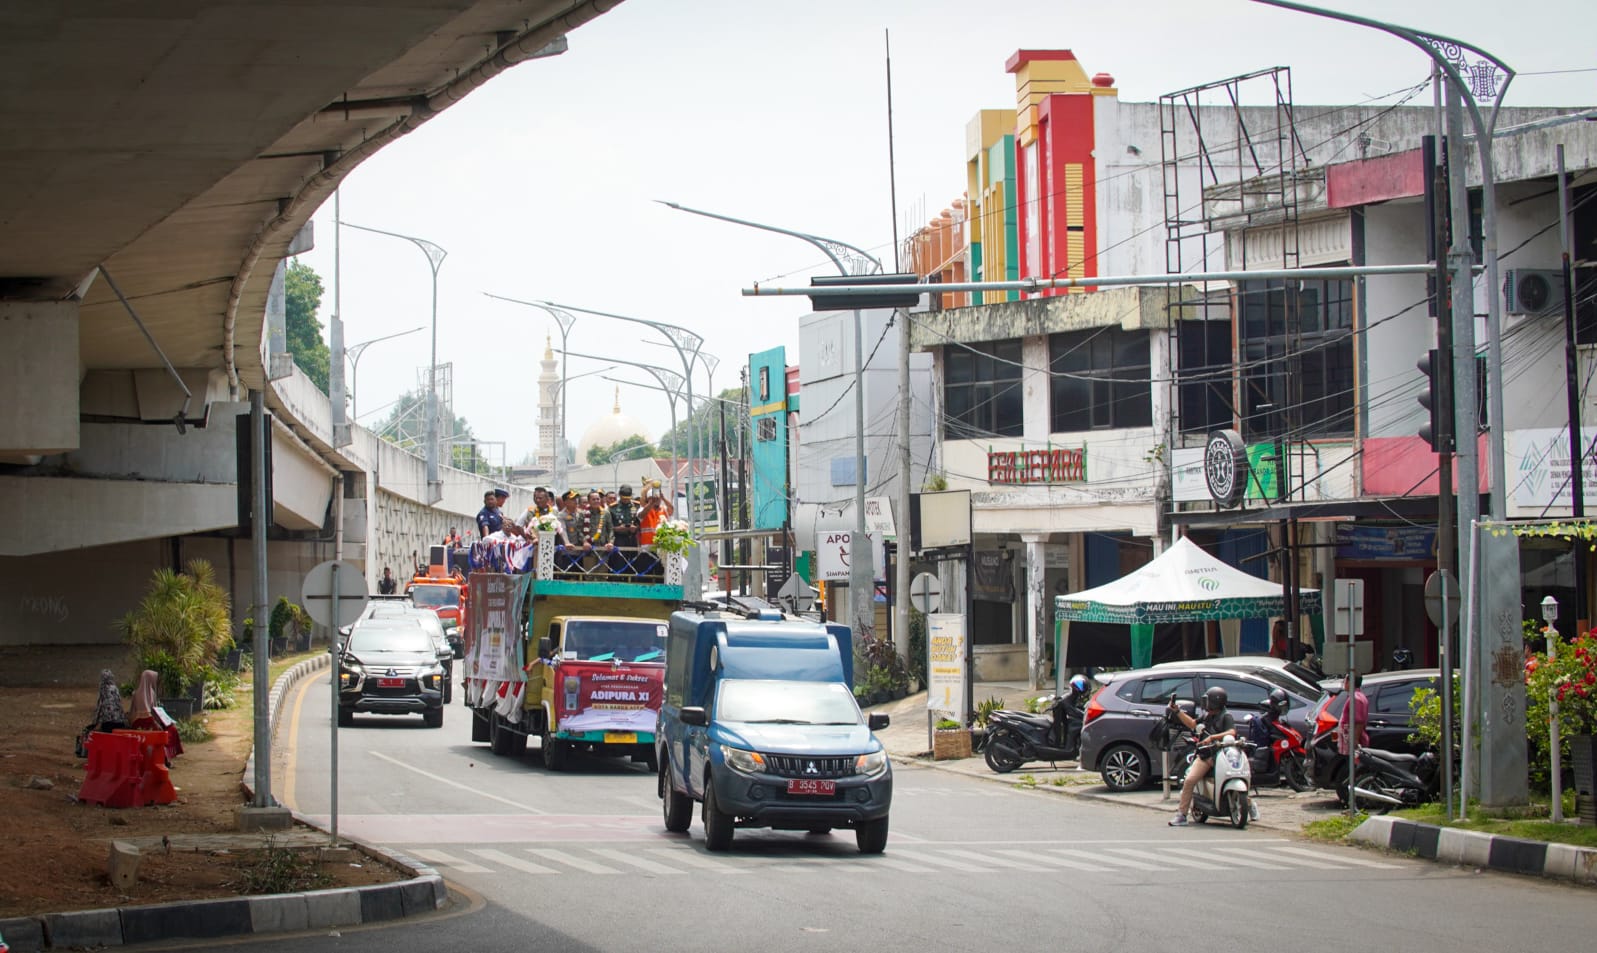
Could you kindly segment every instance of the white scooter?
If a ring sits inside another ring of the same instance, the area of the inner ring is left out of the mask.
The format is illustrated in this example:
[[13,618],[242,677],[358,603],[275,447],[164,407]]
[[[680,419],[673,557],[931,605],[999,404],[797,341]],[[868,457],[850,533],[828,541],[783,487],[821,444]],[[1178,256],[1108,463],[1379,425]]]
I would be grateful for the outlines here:
[[1199,747],[1199,752],[1206,755],[1213,753],[1213,762],[1210,770],[1194,789],[1190,818],[1202,824],[1211,816],[1228,816],[1235,829],[1244,829],[1254,816],[1251,794],[1251,764],[1248,752],[1254,746],[1252,742],[1229,737],[1215,743]]

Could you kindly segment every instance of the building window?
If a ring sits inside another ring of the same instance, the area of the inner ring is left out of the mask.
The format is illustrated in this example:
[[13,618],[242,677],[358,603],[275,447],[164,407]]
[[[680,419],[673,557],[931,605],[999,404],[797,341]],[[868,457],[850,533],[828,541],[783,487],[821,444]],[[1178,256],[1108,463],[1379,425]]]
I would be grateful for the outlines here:
[[1238,324],[1242,413],[1245,439],[1289,437],[1294,439],[1352,435],[1356,426],[1352,280],[1296,281],[1269,279],[1239,282]]
[[1232,367],[1232,331],[1228,302],[1223,313],[1224,320],[1184,320],[1180,322],[1177,378],[1179,395],[1179,433],[1186,435],[1202,435],[1234,426]]
[[1148,332],[1106,327],[1091,330],[1050,335],[1050,431],[1058,433],[1114,428],[1151,426],[1152,412]]
[[946,432],[949,439],[969,439],[996,436],[1020,436],[1023,432],[1021,345],[1019,339],[949,346],[945,349],[944,404],[947,416]]
[[776,439],[776,418],[773,416],[763,416],[757,419],[758,430],[757,437],[758,440],[764,442],[772,441]]

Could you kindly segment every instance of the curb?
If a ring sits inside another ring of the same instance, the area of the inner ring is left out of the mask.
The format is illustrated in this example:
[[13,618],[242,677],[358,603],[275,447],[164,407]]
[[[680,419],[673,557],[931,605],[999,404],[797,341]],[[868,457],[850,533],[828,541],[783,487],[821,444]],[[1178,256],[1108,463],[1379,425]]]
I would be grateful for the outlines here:
[[[59,913],[0,920],[0,934],[14,953],[133,944],[180,939],[204,939],[367,925],[435,912],[447,903],[448,888],[438,871],[408,856],[349,838],[341,838],[364,854],[410,874],[410,879],[386,884],[295,893],[176,902]],[[293,666],[275,681],[269,695],[270,733],[275,741],[277,708],[288,689],[304,675],[330,666],[330,655],[322,654]],[[252,750],[241,786],[248,792],[253,775],[254,754]],[[296,813],[294,821],[316,830],[325,830]]]
[[1582,885],[1597,885],[1597,849],[1530,840],[1415,822],[1387,816],[1375,816],[1368,819],[1349,835],[1349,839],[1394,851],[1411,852],[1419,857],[1439,862],[1566,880]]

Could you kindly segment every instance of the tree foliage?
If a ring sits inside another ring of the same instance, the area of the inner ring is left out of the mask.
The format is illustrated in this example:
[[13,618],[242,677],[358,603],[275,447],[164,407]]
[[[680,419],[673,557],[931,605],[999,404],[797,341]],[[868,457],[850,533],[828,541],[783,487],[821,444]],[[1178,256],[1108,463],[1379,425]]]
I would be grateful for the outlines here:
[[323,334],[323,326],[317,316],[324,289],[321,277],[309,266],[295,260],[288,265],[285,278],[286,344],[297,366],[325,393],[329,392],[330,351]]
[[718,396],[720,400],[705,400],[701,397],[696,397],[697,406],[692,418],[695,431],[691,454],[689,445],[688,420],[682,420],[659,440],[660,453],[669,456],[676,447],[676,455],[685,458],[714,458],[722,455],[721,428],[724,414],[726,430],[726,454],[733,458],[739,457],[740,448],[746,448],[749,442],[750,422],[745,389],[741,386],[723,390]]
[[165,568],[155,571],[147,593],[136,609],[115,623],[142,667],[162,673],[162,690],[175,697],[203,679],[220,654],[232,646],[231,610],[228,592],[216,583],[214,568],[203,559],[190,560],[184,573]]
[[659,452],[647,439],[640,435],[632,435],[610,445],[590,447],[586,455],[588,464],[595,466],[608,464],[625,459],[639,459],[656,456]]

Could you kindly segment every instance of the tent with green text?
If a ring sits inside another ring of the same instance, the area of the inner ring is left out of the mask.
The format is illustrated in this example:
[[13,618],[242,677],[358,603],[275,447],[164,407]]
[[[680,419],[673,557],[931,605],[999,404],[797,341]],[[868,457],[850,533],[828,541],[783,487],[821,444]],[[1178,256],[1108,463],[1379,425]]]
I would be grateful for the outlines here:
[[[1066,659],[1070,621],[1128,624],[1130,628],[1132,665],[1138,669],[1152,664],[1153,630],[1156,624],[1215,621],[1232,623],[1222,627],[1223,641],[1229,643],[1227,654],[1234,654],[1240,619],[1286,616],[1283,587],[1225,564],[1184,537],[1146,565],[1113,582],[1087,590],[1055,597],[1056,658]],[[1315,618],[1315,628],[1321,626],[1322,607],[1319,589],[1298,590],[1299,613]]]

